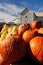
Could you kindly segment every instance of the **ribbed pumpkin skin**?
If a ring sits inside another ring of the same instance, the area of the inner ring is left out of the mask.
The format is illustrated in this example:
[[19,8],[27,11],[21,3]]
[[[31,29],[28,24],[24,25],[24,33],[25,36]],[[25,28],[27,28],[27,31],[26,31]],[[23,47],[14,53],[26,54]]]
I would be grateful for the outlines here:
[[[42,65],[43,63],[43,37],[39,36],[35,37],[30,41],[30,48],[32,53],[35,58],[34,59],[38,60]],[[32,56],[32,55],[31,54],[31,56]]]
[[33,35],[34,36],[32,31],[28,30],[26,31],[25,31],[22,37],[25,41],[27,44],[29,42],[32,37],[33,39]]
[[38,35],[37,31],[36,30],[32,31],[30,30],[26,30],[23,35],[22,37],[26,43],[27,43],[34,37]]
[[37,20],[33,21],[33,23],[31,25],[31,29],[33,30],[37,28],[38,30],[41,26],[42,28],[42,22],[38,20]]
[[18,31],[18,35],[22,36],[25,31],[31,29],[30,26],[29,22],[28,24],[23,24],[19,26]]
[[39,33],[43,34],[43,28],[41,28],[38,30],[38,34]]
[[26,28],[25,26],[27,25],[23,24],[19,26],[18,31],[18,35],[23,36],[21,35],[25,32]]
[[12,62],[16,62],[20,60],[25,56],[26,52],[25,45],[26,47],[26,45],[24,41],[21,37],[17,36],[11,36],[5,40],[1,45],[0,43],[0,65],[8,65]]

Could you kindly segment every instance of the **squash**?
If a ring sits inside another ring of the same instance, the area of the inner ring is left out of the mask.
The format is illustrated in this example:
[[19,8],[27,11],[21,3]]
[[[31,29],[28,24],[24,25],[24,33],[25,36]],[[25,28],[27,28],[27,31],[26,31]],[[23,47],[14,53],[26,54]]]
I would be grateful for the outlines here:
[[26,29],[28,30],[31,29],[31,25],[32,24],[28,23],[24,25],[26,25]]
[[[31,56],[32,58],[36,60],[41,64],[43,65],[43,37],[42,36],[39,36],[35,37],[31,40],[30,41],[29,45],[30,43],[30,52],[29,52]],[[29,49],[27,50],[29,51]],[[29,47],[28,46],[28,48],[29,48]]]
[[6,23],[5,26],[4,24],[1,32],[2,35],[3,32],[7,32],[9,27]]
[[26,46],[25,41],[19,36],[11,36],[7,38],[2,42],[4,43],[0,44],[0,65],[9,65],[10,63],[20,61],[23,57],[24,59],[24,57],[26,53],[26,47],[25,49]]
[[26,25],[24,24],[23,24],[19,26],[18,31],[18,35],[22,36],[26,29]]
[[27,44],[33,37],[34,37],[38,35],[38,32],[36,30],[32,31],[30,30],[26,30],[23,35],[22,37]]
[[37,28],[38,30],[41,26],[42,28],[42,22],[38,20],[37,20],[33,21],[33,23],[31,25],[31,29],[33,30]]
[[18,31],[18,35],[22,36],[25,31],[30,29],[30,24],[28,22],[27,24],[23,24],[19,26]]
[[43,28],[41,28],[38,30],[38,34],[39,33],[43,34]]
[[11,25],[8,29],[8,34],[7,32],[6,38],[12,35],[12,30]]
[[15,26],[13,26],[12,33],[12,35],[17,35],[18,33],[18,28]]

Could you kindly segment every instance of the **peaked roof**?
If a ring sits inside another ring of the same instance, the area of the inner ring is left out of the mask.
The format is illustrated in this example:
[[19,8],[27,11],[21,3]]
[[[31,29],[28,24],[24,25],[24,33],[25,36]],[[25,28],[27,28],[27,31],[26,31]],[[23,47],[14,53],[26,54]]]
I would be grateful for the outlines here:
[[31,11],[27,9],[29,8],[25,8],[20,14],[21,15],[23,15],[29,11]]
[[35,12],[36,16],[43,17],[43,12]]
[[30,10],[27,8],[26,8],[19,14],[22,15],[23,15],[28,12],[33,12],[36,16],[41,17],[43,17],[43,12],[34,12]]

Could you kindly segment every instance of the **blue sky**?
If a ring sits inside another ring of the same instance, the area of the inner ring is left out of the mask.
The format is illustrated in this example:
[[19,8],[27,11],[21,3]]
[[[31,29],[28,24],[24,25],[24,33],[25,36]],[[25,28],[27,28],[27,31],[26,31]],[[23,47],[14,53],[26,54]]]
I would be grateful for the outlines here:
[[26,7],[32,10],[37,11],[41,8],[43,7],[43,0],[0,0],[0,3],[3,3],[14,4],[18,6]]
[[18,17],[18,15],[23,9],[27,7],[29,9],[33,11],[39,12],[43,12],[43,0],[0,0],[0,21],[9,21],[13,20],[17,15]]

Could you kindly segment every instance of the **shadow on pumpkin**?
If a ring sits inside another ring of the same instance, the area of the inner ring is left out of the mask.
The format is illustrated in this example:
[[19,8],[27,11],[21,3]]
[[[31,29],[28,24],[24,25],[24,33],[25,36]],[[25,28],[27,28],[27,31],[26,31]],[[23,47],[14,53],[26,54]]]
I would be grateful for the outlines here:
[[[29,45],[27,44],[26,43],[26,48],[27,52],[25,57],[21,60],[17,62],[13,62],[12,65],[41,65],[38,60],[34,57],[32,53]],[[28,51],[29,51],[29,52],[28,53]]]
[[[38,60],[33,54],[31,50],[29,43],[28,45],[28,50],[29,52],[28,53],[31,59],[31,62],[35,65],[42,65]],[[38,34],[41,36],[43,36],[42,34]]]

